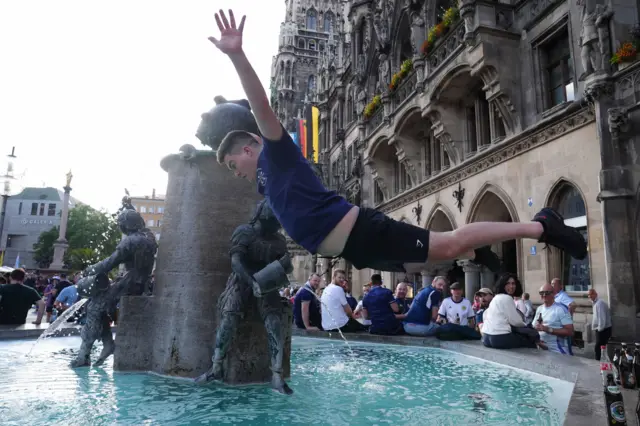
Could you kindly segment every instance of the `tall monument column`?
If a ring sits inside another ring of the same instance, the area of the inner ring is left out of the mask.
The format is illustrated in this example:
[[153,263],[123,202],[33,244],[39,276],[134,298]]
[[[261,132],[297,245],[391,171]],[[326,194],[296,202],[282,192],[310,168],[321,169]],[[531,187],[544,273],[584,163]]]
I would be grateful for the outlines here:
[[70,186],[73,175],[72,176],[71,169],[66,176],[67,177],[66,184],[64,188],[63,205],[62,207],[61,220],[59,231],[59,236],[55,243],[53,244],[54,248],[53,260],[50,266],[50,269],[56,269],[60,270],[64,269],[64,257],[69,244],[66,239],[67,221],[68,221],[70,192],[72,188]]

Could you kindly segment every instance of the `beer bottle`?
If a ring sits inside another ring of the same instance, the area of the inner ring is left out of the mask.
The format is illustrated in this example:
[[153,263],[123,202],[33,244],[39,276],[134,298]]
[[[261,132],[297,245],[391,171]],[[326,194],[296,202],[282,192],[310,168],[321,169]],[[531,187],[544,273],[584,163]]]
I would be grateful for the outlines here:
[[613,373],[613,366],[610,360],[606,351],[606,346],[602,344],[601,348],[601,352],[600,369],[603,381],[603,386],[607,387],[608,380],[608,376]]
[[617,348],[614,350],[613,365],[614,369],[613,373],[614,373],[615,382],[617,385],[621,385],[621,376],[620,365],[621,355],[620,350],[621,349]]
[[461,322],[459,312],[458,314],[457,312],[456,317],[455,323],[459,325]]
[[608,421],[608,425],[614,425],[618,426],[627,424],[624,409],[623,397],[619,388],[615,383],[613,374],[607,374],[606,380],[607,380],[606,384],[604,388]]
[[540,313],[538,317],[537,322],[540,326],[541,325],[543,324],[542,313]]
[[[627,344],[622,344],[623,349],[622,349],[620,365],[621,380],[623,388],[630,389],[634,389],[636,386],[636,379],[634,371],[634,367],[632,363],[629,358],[630,356],[628,352]],[[633,357],[630,358],[633,360]]]

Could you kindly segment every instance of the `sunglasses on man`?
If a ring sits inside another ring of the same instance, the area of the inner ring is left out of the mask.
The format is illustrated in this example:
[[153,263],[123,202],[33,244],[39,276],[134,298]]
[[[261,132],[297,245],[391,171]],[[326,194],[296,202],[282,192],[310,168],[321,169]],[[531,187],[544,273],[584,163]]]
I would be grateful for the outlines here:
[[548,296],[553,294],[553,292],[551,291],[540,291],[539,294],[541,296]]

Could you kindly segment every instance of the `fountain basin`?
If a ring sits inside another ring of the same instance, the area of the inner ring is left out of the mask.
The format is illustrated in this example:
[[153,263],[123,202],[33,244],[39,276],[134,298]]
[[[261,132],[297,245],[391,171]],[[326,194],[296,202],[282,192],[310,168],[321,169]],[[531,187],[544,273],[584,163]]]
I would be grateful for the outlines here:
[[33,344],[33,340],[0,341],[0,393],[0,415],[3,424],[35,424],[76,419],[85,424],[151,424],[174,425],[201,424],[399,424],[480,424],[559,425],[564,423],[576,383],[570,380],[571,372],[563,379],[510,367],[466,355],[460,351],[431,347],[401,346],[352,341],[349,348],[341,341],[295,336],[292,343],[290,384],[295,392],[290,398],[277,394],[264,385],[230,387],[222,385],[198,386],[186,380],[147,374],[114,372],[111,360],[101,367],[72,370],[68,365],[80,343],[77,337],[45,339],[26,357]]

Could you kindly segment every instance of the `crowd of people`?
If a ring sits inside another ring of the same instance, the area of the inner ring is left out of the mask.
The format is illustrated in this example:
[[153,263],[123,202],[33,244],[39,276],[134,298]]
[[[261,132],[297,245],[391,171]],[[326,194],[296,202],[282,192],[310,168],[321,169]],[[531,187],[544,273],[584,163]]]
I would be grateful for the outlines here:
[[[347,280],[345,271],[338,269],[333,272],[331,282],[322,287],[322,276],[313,273],[303,287],[293,290],[283,288],[283,295],[292,300],[295,327],[312,331],[340,331],[345,333],[364,332],[381,335],[407,335],[425,337],[432,336],[442,340],[481,340],[484,346],[497,349],[536,348],[573,356],[574,336],[573,315],[577,306],[575,302],[566,292],[560,279],[556,278],[540,287],[539,294],[542,303],[536,309],[515,274],[507,273],[499,277],[494,288],[482,288],[475,293],[472,299],[463,294],[463,287],[458,281],[450,284],[445,276],[438,276],[430,283],[422,288],[412,300],[407,298],[407,290],[412,284],[407,281],[397,283],[393,292],[384,286],[380,274],[374,274],[364,289],[362,298],[358,302],[351,294],[351,284]],[[607,305],[592,288],[587,294],[593,304],[592,328],[596,338],[595,359],[600,359],[600,346],[606,344],[611,335],[611,316]]]

